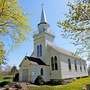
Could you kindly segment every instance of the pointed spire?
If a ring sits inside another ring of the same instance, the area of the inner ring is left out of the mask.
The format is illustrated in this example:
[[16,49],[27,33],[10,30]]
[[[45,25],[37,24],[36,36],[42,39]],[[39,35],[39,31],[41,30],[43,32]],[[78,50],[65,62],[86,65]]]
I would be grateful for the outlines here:
[[40,23],[47,22],[45,11],[43,7],[43,3],[42,6],[42,10]]

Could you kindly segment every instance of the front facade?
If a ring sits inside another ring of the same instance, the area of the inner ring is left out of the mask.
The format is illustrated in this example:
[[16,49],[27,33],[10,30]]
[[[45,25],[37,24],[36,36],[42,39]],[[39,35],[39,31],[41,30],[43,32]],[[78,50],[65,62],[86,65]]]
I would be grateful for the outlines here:
[[41,19],[39,24],[38,25],[38,33],[33,36],[34,40],[34,48],[33,52],[31,56],[25,56],[25,57],[20,65],[19,76],[19,80],[22,81],[30,82],[34,83],[34,82],[37,77],[37,76],[41,75],[44,79],[46,81],[48,81],[52,79],[58,80],[65,79],[73,78],[77,77],[81,77],[88,76],[87,70],[86,67],[86,61],[81,59],[80,57],[76,56],[75,57],[72,53],[61,48],[56,47],[53,42],[55,37],[52,33],[52,32],[48,23],[46,19],[45,13],[42,7]]

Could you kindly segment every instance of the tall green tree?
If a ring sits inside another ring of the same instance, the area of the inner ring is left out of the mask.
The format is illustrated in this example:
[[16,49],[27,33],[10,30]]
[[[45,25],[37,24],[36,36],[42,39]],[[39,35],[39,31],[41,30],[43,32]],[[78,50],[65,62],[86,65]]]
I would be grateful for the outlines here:
[[[25,40],[28,30],[29,32],[28,26],[27,19],[24,13],[19,5],[18,0],[0,0],[0,42],[4,44],[5,44],[3,40],[3,38],[8,37],[6,38],[10,38],[13,44],[14,45],[23,41],[24,40]],[[1,62],[3,58],[1,58],[5,55],[4,51],[3,47],[4,48],[1,44],[0,46],[0,62]]]
[[76,47],[77,48],[76,53],[82,54],[85,53],[90,52],[90,1],[88,0],[76,0],[78,1],[74,1],[74,3],[69,2],[68,5],[69,9],[67,14],[65,15],[65,19],[63,21],[59,21],[58,24],[59,27],[62,28],[63,28],[62,33],[63,37],[66,38],[70,39],[72,42]]

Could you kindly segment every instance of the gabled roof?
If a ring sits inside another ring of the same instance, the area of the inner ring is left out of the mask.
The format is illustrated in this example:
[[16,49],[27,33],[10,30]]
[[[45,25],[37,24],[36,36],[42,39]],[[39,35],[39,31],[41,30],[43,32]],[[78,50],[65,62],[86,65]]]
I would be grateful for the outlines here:
[[58,47],[52,43],[48,41],[47,40],[47,45],[52,48],[58,52],[62,53],[63,54],[77,59],[82,59],[78,56],[74,55],[75,54],[62,48]]
[[24,57],[30,61],[37,63],[39,65],[47,65],[39,58],[26,56]]

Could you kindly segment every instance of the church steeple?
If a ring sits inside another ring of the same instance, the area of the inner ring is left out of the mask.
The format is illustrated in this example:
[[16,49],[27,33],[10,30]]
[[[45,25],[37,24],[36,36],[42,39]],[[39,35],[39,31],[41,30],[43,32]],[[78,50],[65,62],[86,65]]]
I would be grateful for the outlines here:
[[40,36],[41,35],[45,35],[45,39],[49,39],[47,40],[52,41],[54,40],[54,36],[51,30],[50,26],[47,21],[45,11],[43,7],[42,8],[40,21],[38,25],[38,31],[37,35]]
[[42,5],[42,9],[40,21],[38,25],[39,34],[40,33],[47,31],[48,27],[49,29],[49,24],[48,24],[45,11],[43,7]]
[[41,16],[40,20],[38,24],[38,30],[37,28],[38,32],[34,34],[33,39],[34,37],[34,56],[37,57],[41,58],[43,61],[45,57],[45,53],[47,45],[47,41],[52,42],[54,41],[54,36],[51,29],[49,24],[48,23],[46,19],[46,16],[44,8],[42,6]]
[[42,10],[40,23],[47,23],[46,14],[44,8],[42,6]]

